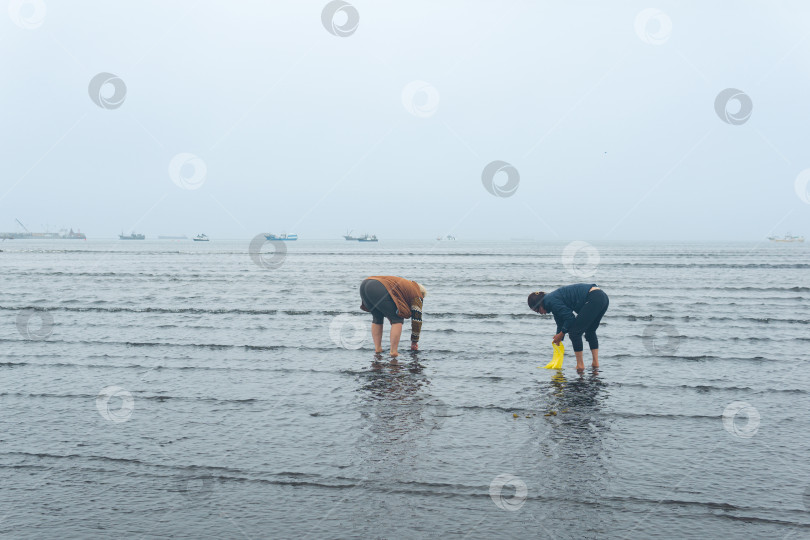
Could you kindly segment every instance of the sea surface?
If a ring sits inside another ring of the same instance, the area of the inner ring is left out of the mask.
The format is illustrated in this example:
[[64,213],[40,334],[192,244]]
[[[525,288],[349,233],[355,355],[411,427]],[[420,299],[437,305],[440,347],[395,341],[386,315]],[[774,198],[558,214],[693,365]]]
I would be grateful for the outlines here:
[[[211,241],[8,241],[0,243],[0,537],[7,538],[800,538],[810,538],[810,244],[598,244],[564,256],[566,245],[534,242],[382,241],[376,244],[302,239],[251,258],[247,240]],[[598,283],[611,299],[600,329],[601,367],[577,373],[569,340],[563,371],[541,369],[552,357],[553,320],[528,311],[526,295],[576,282]],[[361,312],[358,287],[363,278],[377,274],[402,275],[427,285],[420,352],[410,353],[407,321],[398,361],[374,355],[369,333],[370,315]]]

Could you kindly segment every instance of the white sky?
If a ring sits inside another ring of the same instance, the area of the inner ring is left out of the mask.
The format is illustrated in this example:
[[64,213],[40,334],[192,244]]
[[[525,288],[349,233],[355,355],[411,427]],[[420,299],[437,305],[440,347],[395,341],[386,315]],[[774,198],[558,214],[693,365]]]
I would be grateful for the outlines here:
[[[17,231],[15,216],[32,229],[73,227],[97,238],[135,229],[148,235],[206,233],[213,238],[248,238],[261,231],[298,233],[303,238],[339,238],[348,228],[386,238],[430,238],[450,233],[461,239],[527,238],[554,241],[692,240],[760,240],[771,234],[810,233],[810,207],[795,191],[796,176],[810,165],[807,125],[810,114],[810,2],[648,2],[428,1],[352,1],[361,21],[349,37],[332,36],[320,22],[325,1],[45,1],[47,12],[37,29],[15,25],[16,1],[0,18],[1,124],[0,231]],[[482,169],[494,159],[512,164],[520,174],[520,186],[511,198],[493,197],[481,184]],[[725,88],[739,88],[753,100],[753,113],[743,125],[724,124],[715,112],[714,99]],[[116,74],[127,86],[124,103],[112,111],[96,106],[87,93],[90,80],[101,71]],[[182,189],[171,180],[168,163],[179,153],[192,153],[205,163],[206,175],[199,189]],[[635,18],[646,8],[658,8],[670,18],[671,32],[650,21],[647,36],[665,33],[664,44],[648,44],[635,32]],[[403,104],[402,92],[413,80],[430,83],[437,106],[417,92],[414,115]],[[22,25],[36,25],[34,7],[22,6]]]

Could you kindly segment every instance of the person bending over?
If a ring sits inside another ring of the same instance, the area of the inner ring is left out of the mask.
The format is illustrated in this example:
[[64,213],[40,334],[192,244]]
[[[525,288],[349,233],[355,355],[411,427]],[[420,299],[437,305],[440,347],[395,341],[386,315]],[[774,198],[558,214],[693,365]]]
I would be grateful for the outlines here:
[[417,282],[394,276],[372,276],[364,280],[360,285],[361,309],[372,314],[372,320],[371,331],[376,353],[382,352],[383,319],[387,318],[391,324],[390,341],[390,354],[394,357],[398,356],[398,346],[402,331],[402,326],[404,319],[411,318],[411,350],[418,350],[418,344],[422,323],[422,311],[423,301],[426,295],[426,288]]
[[542,314],[551,313],[554,317],[557,327],[557,332],[553,339],[553,344],[559,344],[567,332],[574,348],[577,364],[577,370],[584,370],[582,333],[588,342],[592,355],[592,367],[599,367],[598,354],[599,347],[596,332],[602,318],[608,308],[609,300],[605,292],[594,284],[579,283],[562,287],[548,294],[542,291],[531,293],[528,297],[528,306],[534,311]]

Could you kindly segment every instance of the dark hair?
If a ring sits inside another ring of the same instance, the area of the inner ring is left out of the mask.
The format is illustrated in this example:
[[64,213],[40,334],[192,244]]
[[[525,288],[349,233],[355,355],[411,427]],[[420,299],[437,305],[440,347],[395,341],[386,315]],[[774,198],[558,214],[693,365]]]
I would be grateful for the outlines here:
[[528,297],[528,304],[530,308],[534,311],[538,310],[542,305],[543,300],[546,293],[542,292],[532,292]]

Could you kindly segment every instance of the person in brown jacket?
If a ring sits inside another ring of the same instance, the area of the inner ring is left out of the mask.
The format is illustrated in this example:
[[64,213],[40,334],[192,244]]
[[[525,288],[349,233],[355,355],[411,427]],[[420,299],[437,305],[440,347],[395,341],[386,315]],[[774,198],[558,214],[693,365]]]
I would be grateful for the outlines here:
[[383,318],[387,318],[391,324],[390,341],[390,354],[394,357],[398,356],[398,346],[402,331],[402,326],[404,319],[411,318],[412,322],[411,339],[411,350],[418,350],[418,344],[422,323],[422,312],[423,300],[426,295],[426,288],[417,282],[394,276],[373,276],[364,280],[360,285],[361,309],[371,313],[373,317],[371,331],[376,353],[382,353]]

